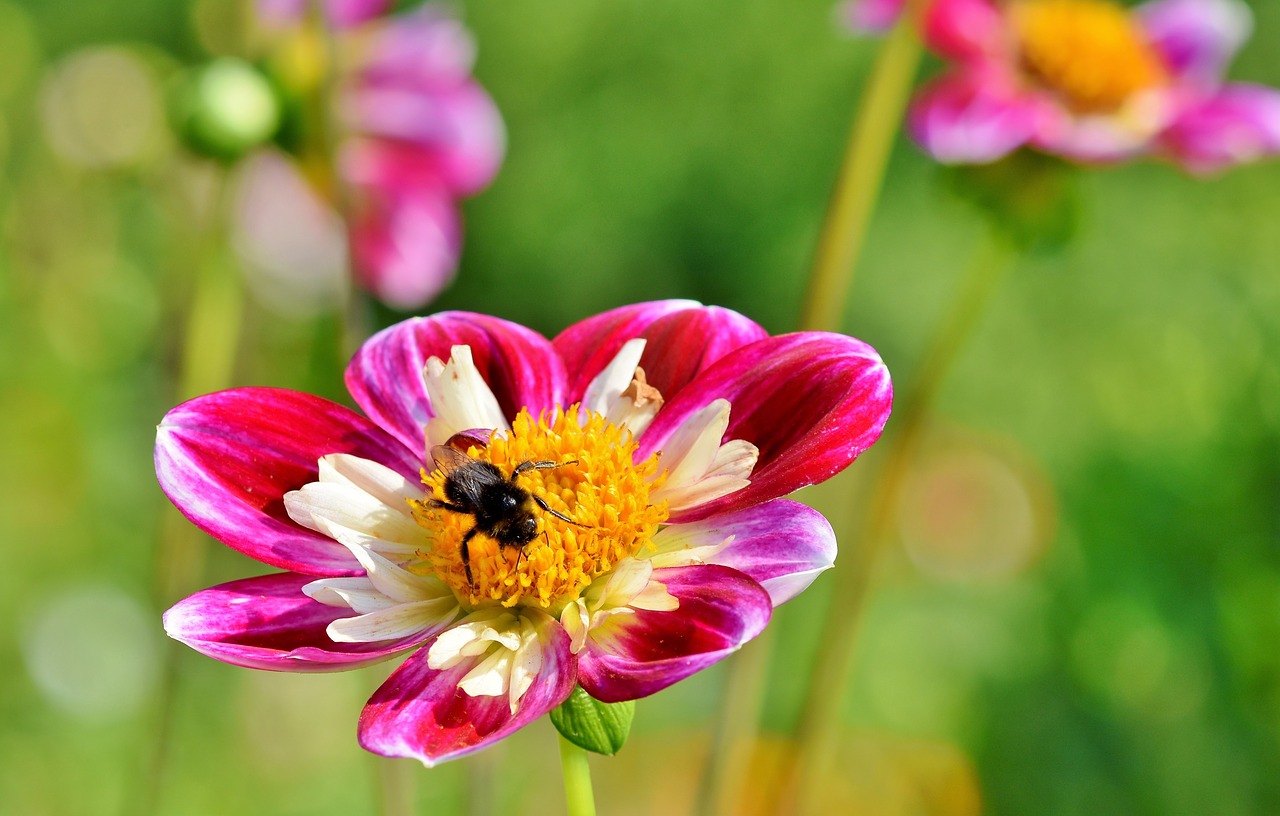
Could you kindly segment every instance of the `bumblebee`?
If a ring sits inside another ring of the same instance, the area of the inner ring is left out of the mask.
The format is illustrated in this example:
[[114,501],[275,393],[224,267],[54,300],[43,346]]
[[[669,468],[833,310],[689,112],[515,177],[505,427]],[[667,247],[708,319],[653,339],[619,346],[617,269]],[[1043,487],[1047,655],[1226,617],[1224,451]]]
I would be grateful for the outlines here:
[[535,507],[565,522],[582,527],[586,526],[549,507],[545,501],[519,485],[518,478],[527,471],[558,468],[578,462],[525,461],[517,465],[508,478],[495,464],[473,459],[457,448],[447,444],[434,447],[431,453],[436,466],[446,476],[442,487],[446,500],[430,499],[425,503],[430,507],[473,516],[476,524],[462,537],[460,555],[468,583],[473,585],[469,556],[469,543],[474,536],[481,533],[495,540],[502,548],[515,547],[523,554],[523,548],[539,534]]

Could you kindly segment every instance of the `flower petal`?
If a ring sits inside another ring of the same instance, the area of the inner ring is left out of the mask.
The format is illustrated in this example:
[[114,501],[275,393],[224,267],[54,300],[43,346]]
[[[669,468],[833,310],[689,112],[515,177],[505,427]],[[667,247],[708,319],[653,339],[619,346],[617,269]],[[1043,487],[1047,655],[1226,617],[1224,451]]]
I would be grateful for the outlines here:
[[927,152],[942,163],[984,163],[996,160],[1025,144],[1035,133],[1042,114],[1038,105],[1009,89],[1003,81],[992,81],[990,74],[963,71],[945,75],[927,84],[914,101],[908,116],[908,128],[913,139]]
[[164,629],[172,637],[213,658],[238,666],[275,671],[323,672],[349,669],[376,663],[429,637],[434,632],[424,631],[397,640],[374,643],[336,643],[329,638],[325,629],[333,622],[350,616],[352,611],[316,602],[301,591],[312,577],[295,573],[282,573],[229,582],[197,593],[176,604],[164,614]]
[[1234,55],[1248,38],[1253,28],[1252,14],[1247,6],[1234,0],[1156,0],[1138,7],[1135,11],[1150,42],[1162,56],[1166,65],[1182,78],[1207,85],[1217,85]]
[[1160,137],[1162,149],[1193,173],[1211,173],[1242,163],[1280,152],[1280,91],[1257,85],[1233,84],[1183,112]]
[[905,7],[905,0],[844,0],[837,9],[838,20],[856,35],[879,35],[888,32],[902,15]]
[[435,670],[428,665],[429,646],[416,652],[379,688],[361,714],[358,732],[361,746],[384,756],[417,758],[428,766],[478,750],[498,741],[552,710],[567,698],[577,681],[567,635],[560,626],[547,619],[538,629],[542,649],[536,675],[528,677],[520,667],[512,667],[511,682],[522,685],[531,680],[513,713],[507,696],[470,696],[458,686],[484,659],[479,657],[461,661],[447,669]]
[[759,448],[759,458],[747,487],[695,508],[671,515],[674,522],[688,521],[777,498],[803,486],[825,480],[849,465],[877,439],[891,409],[892,389],[888,373],[875,350],[860,341],[838,334],[807,332],[769,338],[734,351],[702,374],[665,407],[639,441],[635,461],[641,461],[664,446],[687,419],[720,397],[733,406],[725,440],[743,439]]
[[692,523],[671,525],[662,529],[652,540],[658,551],[647,557],[657,568],[705,563],[722,565],[740,571],[759,583],[769,594],[775,606],[790,600],[808,587],[820,573],[833,566],[837,551],[834,531],[821,513],[800,503],[779,499]]
[[756,582],[734,569],[707,565],[655,570],[653,574],[680,603],[675,611],[636,610],[633,614],[610,616],[605,624],[592,631],[578,657],[579,682],[590,695],[607,703],[646,697],[724,658],[763,630],[773,612],[769,596]]
[[931,0],[926,10],[923,23],[923,37],[930,50],[946,58],[963,61],[978,60],[1000,53],[1007,35],[1006,23],[999,9],[989,0]]
[[346,370],[346,384],[357,404],[375,421],[426,461],[424,427],[433,414],[423,378],[423,371],[428,357],[449,360],[454,345],[469,345],[476,366],[492,390],[507,418],[513,417],[521,407],[528,407],[533,415],[562,403],[565,379],[564,368],[553,346],[542,336],[519,325],[489,316],[464,312],[446,312],[430,317],[410,319],[392,326],[369,339],[357,353]]
[[286,512],[283,495],[318,479],[318,460],[327,454],[348,453],[384,464],[404,477],[412,479],[421,465],[404,447],[362,417],[344,407],[313,396],[281,389],[243,388],[198,397],[171,410],[158,426],[155,459],[158,480],[166,495],[196,526],[224,543],[266,564],[325,577],[357,573],[360,567],[341,544],[292,522]]
[[419,484],[377,463],[347,455],[329,455],[319,461],[319,479],[285,495],[284,502],[289,516],[301,526],[329,535],[329,522],[354,531],[376,541],[375,549],[384,552],[411,553],[428,545],[428,533],[414,518],[408,500],[421,500],[425,494]]
[[569,403],[581,399],[593,379],[612,362],[625,343],[635,338],[647,340],[639,365],[644,369],[649,385],[655,387],[668,400],[702,371],[733,350],[766,337],[768,333],[753,321],[726,308],[702,306],[692,301],[668,300],[626,306],[603,313],[571,326],[555,338],[554,345],[563,358],[570,376]]

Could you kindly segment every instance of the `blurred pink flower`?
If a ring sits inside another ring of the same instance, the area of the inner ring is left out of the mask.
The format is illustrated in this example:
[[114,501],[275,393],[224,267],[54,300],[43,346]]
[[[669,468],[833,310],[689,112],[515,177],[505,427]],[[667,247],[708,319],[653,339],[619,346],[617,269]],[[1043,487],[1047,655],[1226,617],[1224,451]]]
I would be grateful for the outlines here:
[[461,247],[461,226],[456,200],[483,190],[495,176],[505,153],[505,133],[501,117],[491,98],[471,75],[475,44],[460,22],[435,7],[425,6],[418,11],[384,21],[364,44],[365,58],[345,83],[339,107],[349,138],[340,149],[339,172],[351,192],[350,239],[357,280],[387,304],[404,310],[430,302],[453,277]]
[[[390,0],[322,0],[329,22],[338,27],[354,26],[372,19],[384,13],[390,4]],[[269,25],[279,26],[294,23],[305,17],[308,7],[316,0],[257,0],[257,11],[259,18]]]
[[[761,632],[775,607],[802,591],[835,560],[835,534],[820,513],[782,496],[840,472],[877,439],[889,413],[893,388],[876,351],[846,335],[806,332],[773,337],[741,314],[681,300],[625,306],[582,321],[550,341],[521,326],[485,315],[455,312],[404,321],[367,340],[346,370],[348,390],[367,416],[310,395],[279,389],[243,388],[200,397],[170,410],[158,428],[155,456],[158,480],[171,501],[198,527],[233,548],[283,572],[221,584],[180,601],[163,618],[169,635],[218,660],[255,669],[308,672],[348,669],[409,654],[370,700],[359,719],[359,740],[371,752],[437,763],[490,745],[560,705],[577,685],[606,703],[644,698],[718,661]],[[536,497],[536,535],[505,543],[475,532],[482,522],[450,492],[449,474],[470,458]]]
[[[1226,66],[1248,36],[1252,22],[1248,7],[1235,0],[1154,0],[1130,10],[1108,0],[929,0],[923,15],[923,35],[929,48],[952,64],[950,69],[923,89],[912,106],[908,127],[918,143],[941,162],[978,163],[993,161],[1024,145],[1080,161],[1111,161],[1148,153],[1166,156],[1192,172],[1210,172],[1280,151],[1280,92],[1265,87],[1223,83]],[[902,14],[902,0],[854,0],[846,6],[845,18],[862,30],[884,30]]]

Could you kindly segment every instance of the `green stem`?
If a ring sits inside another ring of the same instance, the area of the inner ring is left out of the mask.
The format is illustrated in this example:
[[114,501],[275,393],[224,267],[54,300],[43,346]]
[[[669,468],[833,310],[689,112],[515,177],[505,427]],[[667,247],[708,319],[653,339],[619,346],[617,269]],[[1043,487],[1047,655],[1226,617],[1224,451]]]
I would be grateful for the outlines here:
[[559,744],[568,816],[595,816],[596,812],[590,775],[587,752],[558,734]]
[[993,230],[984,244],[977,252],[951,306],[928,345],[914,381],[905,390],[885,441],[884,461],[861,531],[842,542],[842,552],[848,553],[850,560],[834,573],[835,585],[818,640],[819,648],[797,734],[797,749],[793,764],[783,781],[781,813],[817,813],[812,798],[821,786],[838,737],[845,694],[853,677],[857,641],[875,568],[890,539],[890,533],[917,444],[942,382],[972,333],[991,296],[1014,258],[1011,245]]
[[[184,399],[228,387],[232,380],[244,308],[242,286],[237,272],[224,254],[225,218],[228,207],[226,173],[220,168],[206,223],[199,236],[194,261],[196,271],[177,374],[177,398]],[[166,505],[162,512],[159,537],[154,556],[154,590],[158,607],[163,608],[198,588],[204,570],[208,541],[171,506]],[[182,648],[172,642],[162,653],[159,685],[154,696],[152,737],[133,812],[145,815],[160,812],[160,798],[168,764],[181,672]]]
[[[878,196],[895,136],[899,128],[922,54],[914,20],[920,1],[915,0],[880,49],[866,87],[855,112],[844,156],[818,241],[814,263],[798,323],[802,330],[838,331],[842,315],[853,283],[855,267]],[[736,801],[748,772],[751,742],[759,722],[772,643],[767,633],[734,658],[717,721],[715,742],[698,799],[699,813],[728,815],[737,812]]]
[[923,51],[915,29],[914,14],[909,10],[892,31],[880,49],[867,86],[862,96],[851,128],[844,158],[822,228],[800,320],[801,329],[834,331],[839,329],[870,218],[877,201],[894,138],[899,128]]

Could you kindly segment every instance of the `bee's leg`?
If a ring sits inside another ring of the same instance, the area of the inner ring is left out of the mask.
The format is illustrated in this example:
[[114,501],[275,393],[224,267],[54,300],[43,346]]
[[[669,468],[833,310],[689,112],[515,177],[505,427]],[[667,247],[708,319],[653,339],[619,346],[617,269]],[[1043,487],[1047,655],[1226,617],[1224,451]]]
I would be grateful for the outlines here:
[[460,555],[468,585],[474,587],[473,579],[469,561],[469,542],[475,536],[478,531],[479,527],[473,527],[464,536],[460,545]]
[[465,514],[471,512],[465,508],[447,502],[434,499],[427,499],[426,504],[432,508],[445,509],[453,512]]
[[530,460],[521,463],[513,470],[511,481],[523,473],[533,469],[539,470],[546,469],[552,469],[573,464],[577,464],[577,460],[571,460],[564,462],[540,461],[534,461]]
[[532,497],[536,504],[544,511],[565,522],[584,528],[590,529],[591,525],[581,523],[553,509],[540,497],[533,495]]

